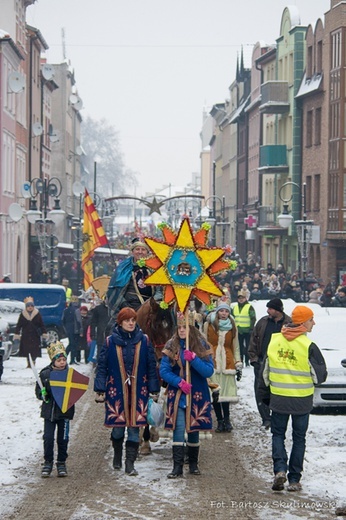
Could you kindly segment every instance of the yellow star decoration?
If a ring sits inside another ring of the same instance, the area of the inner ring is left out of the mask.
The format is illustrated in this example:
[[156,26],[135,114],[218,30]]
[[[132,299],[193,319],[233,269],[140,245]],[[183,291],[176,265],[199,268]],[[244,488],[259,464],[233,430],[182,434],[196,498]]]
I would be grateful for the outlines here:
[[193,234],[188,218],[184,218],[177,234],[166,224],[160,225],[165,241],[149,238],[143,238],[155,256],[145,259],[145,265],[155,271],[144,281],[148,285],[158,285],[163,286],[163,302],[168,305],[176,301],[179,312],[184,312],[192,296],[196,297],[207,305],[211,303],[211,295],[221,297],[223,293],[212,276],[221,271],[230,268],[229,263],[222,258],[225,252],[222,248],[207,248],[208,229],[203,227]]

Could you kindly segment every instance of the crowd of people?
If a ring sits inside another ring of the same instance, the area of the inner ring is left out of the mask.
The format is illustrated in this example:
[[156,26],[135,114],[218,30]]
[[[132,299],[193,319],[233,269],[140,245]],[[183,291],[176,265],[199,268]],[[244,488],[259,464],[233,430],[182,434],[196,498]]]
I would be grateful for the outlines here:
[[346,307],[346,280],[340,279],[340,283],[337,283],[334,278],[326,283],[309,271],[304,278],[301,277],[298,270],[291,273],[287,272],[283,264],[279,263],[275,269],[271,263],[264,267],[255,262],[253,253],[248,253],[246,261],[242,261],[237,254],[233,257],[237,262],[237,269],[224,272],[217,277],[217,281],[232,302],[237,301],[237,295],[240,290],[244,292],[246,298],[249,302],[257,300],[269,300],[276,297],[282,299],[291,299],[298,303],[310,302],[311,303],[317,303],[324,307]]
[[[157,402],[162,386],[165,403],[165,417],[164,428],[173,431],[172,453],[173,467],[167,478],[176,479],[183,475],[184,462],[187,458],[190,475],[199,475],[200,432],[213,429],[216,434],[232,432],[232,404],[238,403],[237,382],[241,379],[244,366],[252,366],[254,370],[254,394],[263,428],[272,430],[273,491],[283,491],[288,480],[287,491],[300,492],[306,435],[312,403],[314,385],[324,382],[327,375],[325,362],[319,348],[306,337],[314,325],[314,316],[310,308],[299,303],[304,297],[295,275],[288,277],[284,272],[282,264],[274,271],[269,264],[265,270],[240,263],[235,271],[222,274],[217,278],[224,295],[215,302],[214,309],[202,309],[197,306],[186,315],[176,314],[171,337],[163,346],[159,363],[150,339],[138,325],[137,312],[145,301],[161,293],[143,283],[148,275],[147,268],[138,266],[136,258],[148,255],[147,245],[136,238],[130,246],[130,257],[118,266],[111,279],[107,296],[90,312],[78,303],[78,299],[73,294],[64,315],[64,324],[69,341],[66,352],[62,346],[49,347],[51,364],[40,373],[47,391],[44,397],[37,387],[37,396],[43,400],[42,410],[48,408],[45,401],[47,393],[53,401],[46,375],[52,370],[66,369],[69,354],[71,364],[80,362],[80,351],[84,350],[84,361],[89,362],[89,338],[97,342],[97,353],[94,385],[95,401],[105,404],[105,426],[109,428],[113,452],[113,469],[120,471],[123,463],[123,448],[125,444],[125,473],[131,476],[138,475],[135,465],[141,441],[141,429],[146,426],[149,400]],[[57,424],[58,476],[66,476],[67,439],[59,435],[59,428],[73,417],[57,415],[47,419],[46,412],[41,411],[45,422],[44,464],[41,477],[50,476],[53,466],[52,438],[55,427],[46,424],[50,419]],[[318,304],[341,305],[346,289],[340,286],[329,302],[320,301],[326,288],[317,280],[309,279],[310,293],[318,291]],[[296,306],[291,317],[285,314],[283,296],[287,297],[288,285],[295,291]],[[267,316],[257,317],[251,301],[261,298],[267,299]],[[288,421],[292,418],[293,442],[290,455],[286,453],[285,443]],[[217,418],[214,426],[212,410]]]

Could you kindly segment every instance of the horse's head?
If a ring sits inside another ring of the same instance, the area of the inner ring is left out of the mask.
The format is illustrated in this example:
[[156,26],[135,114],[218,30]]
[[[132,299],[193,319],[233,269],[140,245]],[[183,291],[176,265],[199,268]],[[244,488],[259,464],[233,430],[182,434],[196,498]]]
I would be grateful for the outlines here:
[[143,304],[137,312],[137,322],[142,329],[149,337],[155,348],[156,355],[159,360],[162,357],[161,350],[165,344],[172,336],[174,332],[175,324],[173,314],[170,308],[166,309],[161,308],[159,303],[153,298],[151,298]]

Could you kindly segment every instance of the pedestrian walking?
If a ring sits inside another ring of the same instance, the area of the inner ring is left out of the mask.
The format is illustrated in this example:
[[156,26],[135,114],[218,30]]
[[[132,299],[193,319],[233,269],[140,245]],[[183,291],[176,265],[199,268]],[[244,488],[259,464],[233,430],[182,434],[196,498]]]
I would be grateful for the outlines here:
[[117,323],[111,335],[107,338],[101,350],[98,362],[94,385],[94,390],[97,394],[96,401],[105,403],[105,427],[112,428],[111,439],[114,451],[113,468],[120,471],[122,464],[122,455],[125,430],[127,428],[125,472],[131,476],[135,476],[139,473],[134,467],[134,463],[137,457],[139,445],[139,429],[147,424],[147,408],[149,395],[159,394],[160,386],[156,369],[156,362],[153,347],[136,322],[137,315],[134,309],[125,306],[117,315]]
[[232,312],[237,328],[241,360],[244,365],[249,366],[248,348],[250,340],[250,337],[256,321],[256,315],[254,307],[247,301],[247,294],[244,290],[238,291],[237,302],[232,308]]
[[42,401],[41,412],[41,416],[44,420],[44,432],[43,436],[44,446],[44,462],[41,473],[42,478],[49,477],[53,469],[54,455],[54,442],[55,432],[57,429],[57,460],[56,464],[58,477],[67,477],[66,460],[68,456],[69,428],[69,422],[73,419],[75,410],[74,404],[64,414],[54,399],[51,391],[50,380],[51,372],[54,370],[62,371],[68,369],[66,351],[64,345],[61,342],[51,343],[47,349],[51,363],[40,371],[39,376],[45,391],[43,393],[37,381],[35,389],[36,397]]
[[84,362],[88,363],[89,356],[90,352],[90,342],[88,342],[88,330],[90,326],[91,320],[88,309],[87,305],[83,305],[75,312],[78,316],[78,321],[81,320],[81,327],[78,341],[77,354],[77,361],[80,362],[81,360],[81,352],[84,351]]
[[224,432],[230,432],[233,428],[230,419],[230,404],[238,403],[236,379],[239,381],[242,375],[242,365],[238,340],[237,328],[235,322],[231,316],[231,310],[228,303],[220,301],[216,309],[208,315],[207,320],[204,325],[204,334],[207,340],[212,345],[213,351],[214,373],[209,380],[220,388],[218,400],[213,400],[213,407],[216,415],[217,421],[216,433]]
[[79,308],[79,301],[76,295],[71,295],[71,301],[66,308],[63,313],[62,323],[66,334],[68,338],[68,345],[66,351],[67,355],[70,354],[70,365],[79,364],[77,357],[80,357],[80,352],[79,354],[78,348],[80,333],[82,330],[82,322],[80,312],[76,312]]
[[[308,428],[309,416],[313,406],[314,385],[323,383],[326,379],[327,373],[325,361],[318,347],[307,336],[315,324],[313,312],[308,306],[298,305],[292,311],[292,322],[282,327],[281,332],[272,335],[268,348],[263,373],[263,379],[260,383],[260,399],[268,402],[271,409],[272,454],[274,474],[274,479],[272,487],[273,491],[282,491],[288,478],[288,491],[295,492],[301,491],[301,482],[306,442],[306,433]],[[285,446],[285,441],[289,418],[292,424],[292,446],[289,458]]]
[[33,297],[29,296],[24,299],[25,309],[20,313],[14,334],[14,340],[20,340],[19,357],[27,357],[27,368],[30,368],[29,355],[30,354],[33,361],[35,363],[36,358],[41,357],[41,341],[45,342],[47,339],[47,332],[41,315],[38,309],[34,305]]
[[262,426],[269,430],[270,426],[270,411],[269,407],[259,399],[258,392],[258,388],[261,366],[267,354],[267,350],[272,334],[280,332],[283,325],[291,322],[291,318],[285,314],[282,300],[277,297],[267,302],[267,315],[258,320],[251,335],[248,352],[250,363],[254,370],[254,390],[257,407],[262,419]]
[[106,305],[105,296],[96,307],[92,310],[91,315],[90,332],[91,340],[96,340],[96,350],[97,348],[96,356],[94,352],[94,358],[98,359],[100,352],[105,340],[105,332],[109,319],[109,313],[107,305]]

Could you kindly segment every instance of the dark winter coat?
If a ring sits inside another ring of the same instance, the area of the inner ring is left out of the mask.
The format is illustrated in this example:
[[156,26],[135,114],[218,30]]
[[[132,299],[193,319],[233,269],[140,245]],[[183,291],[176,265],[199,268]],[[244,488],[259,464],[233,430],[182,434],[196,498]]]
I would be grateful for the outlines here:
[[261,363],[265,357],[270,338],[268,337],[265,346],[264,341],[266,334],[266,330],[268,326],[273,334],[281,331],[282,326],[287,324],[291,322],[291,318],[284,313],[283,315],[283,319],[276,322],[269,315],[265,316],[258,320],[252,332],[248,349],[248,354],[250,361],[252,365],[257,362]]
[[142,331],[137,324],[134,332],[126,332],[120,326],[116,326],[111,336],[107,337],[100,353],[94,385],[94,392],[106,393],[105,406],[106,410],[105,427],[138,427],[145,426],[147,422],[147,410],[149,394],[153,392],[157,393],[160,389],[153,346],[151,344],[147,336]]
[[91,319],[92,318],[88,315],[86,316],[80,316],[81,320],[82,330],[81,328],[80,336],[78,342],[78,346],[79,350],[88,350],[87,332],[90,325]]
[[15,331],[15,335],[21,335],[20,340],[20,348],[19,355],[22,357],[28,357],[30,353],[33,359],[34,360],[41,355],[41,336],[47,333],[41,315],[36,306],[30,315],[25,308],[19,316]]
[[41,417],[49,420],[52,422],[57,421],[61,419],[67,419],[72,420],[74,416],[75,410],[74,404],[71,408],[69,408],[64,414],[54,399],[51,391],[50,382],[50,378],[51,372],[55,369],[51,363],[40,371],[39,376],[43,385],[46,390],[47,394],[46,399],[47,402],[43,401],[41,390],[40,386],[36,382],[35,392],[38,399],[42,400],[41,413]]
[[178,408],[186,408],[186,431],[189,432],[208,430],[212,428],[212,424],[210,394],[207,378],[211,377],[214,371],[214,366],[210,348],[206,341],[202,340],[203,347],[211,354],[201,358],[196,356],[194,360],[190,362],[190,371],[192,387],[190,397],[187,401],[186,396],[178,386],[182,379],[186,379],[186,362],[183,355],[185,348],[185,340],[180,340],[181,347],[179,359],[176,361],[171,350],[172,340],[169,340],[164,348],[160,368],[160,375],[164,381],[168,383],[167,394],[167,409],[166,414],[165,429],[171,430],[175,429]]
[[91,339],[94,340],[96,339],[97,346],[101,346],[104,344],[105,336],[105,330],[109,320],[109,315],[108,308],[105,303],[101,303],[94,308],[92,312],[91,319]]
[[69,304],[67,308],[64,310],[63,315],[62,321],[66,334],[70,337],[76,334],[80,334],[82,326],[81,324],[80,313],[78,315],[77,311],[79,307],[78,304],[73,302]]

